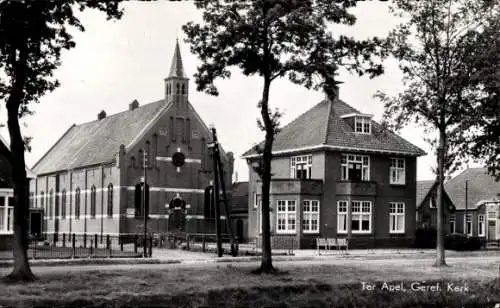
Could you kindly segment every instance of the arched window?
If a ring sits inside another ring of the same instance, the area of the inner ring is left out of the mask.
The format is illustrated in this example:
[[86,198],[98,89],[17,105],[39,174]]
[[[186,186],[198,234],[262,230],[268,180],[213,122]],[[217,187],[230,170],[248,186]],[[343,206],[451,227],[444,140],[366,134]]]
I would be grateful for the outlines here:
[[176,87],[176,94],[180,94],[180,86],[177,82]]
[[96,189],[94,185],[92,185],[91,189],[91,193],[90,198],[91,196],[90,205],[90,212],[91,218],[95,218],[96,216]]
[[75,219],[79,219],[80,217],[80,189],[78,188],[76,188],[75,193]]
[[66,218],[66,191],[65,188],[62,192],[61,199],[61,218],[64,219]]
[[185,86],[186,85],[182,84],[181,89],[181,94],[183,94],[184,96],[185,92]]
[[153,157],[151,151],[151,145],[149,141],[146,141],[146,149],[145,147],[146,155],[146,165],[147,167],[151,167],[153,163]]
[[141,185],[140,183],[135,185],[135,215],[136,217],[141,216],[142,216],[142,196],[141,189]]
[[[43,210],[45,205],[44,198],[45,200],[45,195],[43,191],[41,191],[40,194],[40,206]],[[46,213],[45,213],[46,215],[48,214]]]
[[138,152],[138,160],[137,158],[138,166],[141,170],[142,169],[144,165],[143,166],[144,162],[144,157],[142,149],[141,148]]
[[113,215],[113,186],[111,183],[108,185],[107,198],[107,215],[108,217],[112,217]]
[[50,218],[54,218],[52,217],[53,215],[53,190],[51,189],[49,193],[48,211],[48,215]]
[[130,166],[134,168],[136,167],[136,160],[134,156],[131,156],[130,161]]

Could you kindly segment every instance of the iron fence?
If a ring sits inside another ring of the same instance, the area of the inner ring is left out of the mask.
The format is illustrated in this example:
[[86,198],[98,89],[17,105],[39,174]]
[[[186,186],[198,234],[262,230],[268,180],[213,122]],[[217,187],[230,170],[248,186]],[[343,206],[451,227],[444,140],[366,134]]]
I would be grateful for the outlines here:
[[[147,248],[147,254],[145,257],[143,252],[144,242],[144,236],[137,234],[106,235],[86,233],[82,234],[66,233],[60,234],[48,234],[41,238],[30,238],[27,253],[29,259],[61,259],[84,258],[125,258],[152,257],[152,252],[153,236],[149,235],[146,242]],[[12,259],[12,250],[0,251],[0,259]]]

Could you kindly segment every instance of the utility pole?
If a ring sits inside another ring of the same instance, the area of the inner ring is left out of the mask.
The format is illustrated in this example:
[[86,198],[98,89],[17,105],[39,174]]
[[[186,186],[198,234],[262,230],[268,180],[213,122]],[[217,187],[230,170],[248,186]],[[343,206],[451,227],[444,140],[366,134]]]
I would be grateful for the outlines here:
[[468,182],[466,179],[465,184],[465,218],[465,230],[464,230],[466,235],[468,235],[467,225],[468,201]]
[[147,220],[148,216],[146,202],[148,201],[146,197],[147,183],[147,156],[148,154],[144,149],[143,154],[143,163],[144,173],[143,194],[143,207],[144,225],[143,252],[143,256],[145,259],[148,255],[147,254]]
[[212,143],[209,145],[212,149],[213,171],[214,173],[213,193],[215,218],[216,240],[216,245],[217,253],[218,257],[222,257],[223,253],[222,249],[221,236],[220,212],[219,204],[219,194],[218,171],[218,166],[216,158],[216,149],[218,146],[216,139],[214,138],[215,134],[215,128],[211,126],[211,130],[213,138]]
[[[224,202],[225,210],[226,222],[230,237],[231,243],[231,254],[235,257],[237,253],[236,250],[236,245],[232,229],[230,217],[230,212],[226,192],[225,182],[224,178],[222,162],[220,158],[220,153],[218,141],[215,128],[211,126],[212,138],[212,143],[211,143],[213,163],[214,175],[213,187],[214,199],[216,226],[217,248],[218,256],[221,257],[222,255],[222,251],[220,235],[221,231],[220,218],[220,202],[223,201]],[[220,200],[220,195],[219,180],[220,182],[223,196],[223,200]]]

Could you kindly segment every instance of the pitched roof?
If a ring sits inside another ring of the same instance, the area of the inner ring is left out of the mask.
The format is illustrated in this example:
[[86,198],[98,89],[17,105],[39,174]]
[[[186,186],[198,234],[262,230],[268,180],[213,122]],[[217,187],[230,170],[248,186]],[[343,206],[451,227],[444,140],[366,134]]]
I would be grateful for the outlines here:
[[[402,155],[415,156],[420,156],[426,154],[423,150],[414,145],[390,131],[383,129],[381,125],[371,119],[371,134],[365,134],[355,133],[354,128],[349,124],[348,120],[341,117],[350,114],[360,114],[360,112],[344,102],[338,99],[334,101],[328,100],[324,100],[313,107],[282,128],[280,132],[276,135],[273,145],[273,153],[281,153],[319,148],[356,151],[397,153]],[[254,147],[243,154],[243,158],[253,156],[257,154]]]
[[144,129],[167,105],[163,99],[149,104],[144,105],[134,110],[129,110],[116,114],[108,116],[102,120],[98,120],[78,125],[71,126],[48,152],[34,165],[33,170],[38,174],[42,174],[89,165],[101,163],[112,162],[115,158],[121,144],[128,146]]
[[232,186],[232,194],[231,198],[232,202],[232,208],[231,206],[232,211],[243,210],[248,210],[248,182],[235,182]]
[[454,204],[457,210],[464,210],[466,207],[465,188],[465,184],[467,181],[467,209],[474,209],[481,205],[483,201],[500,201],[500,182],[496,182],[494,177],[488,174],[486,168],[469,168],[447,182],[445,184],[445,188],[450,198]]
[[[3,155],[8,161],[11,157],[10,146],[6,144],[8,143],[6,141],[0,134],[0,154]],[[26,166],[25,165],[26,174],[27,178],[34,178],[36,177],[32,170],[31,170]],[[9,174],[9,179],[11,178]]]
[[435,180],[430,180],[426,181],[417,181],[416,203],[418,208],[427,196],[432,189],[437,183]]

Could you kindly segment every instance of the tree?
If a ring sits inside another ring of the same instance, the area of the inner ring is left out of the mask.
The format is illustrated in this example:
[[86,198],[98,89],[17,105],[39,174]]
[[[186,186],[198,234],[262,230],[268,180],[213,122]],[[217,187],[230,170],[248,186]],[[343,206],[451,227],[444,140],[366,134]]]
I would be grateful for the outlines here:
[[464,133],[470,125],[468,120],[477,110],[482,91],[473,85],[471,74],[475,68],[465,59],[471,50],[470,38],[482,30],[484,23],[488,18],[488,12],[497,5],[494,1],[444,0],[419,1],[413,0],[396,0],[390,11],[396,16],[406,18],[405,22],[395,27],[389,36],[390,52],[399,62],[399,66],[403,74],[404,91],[393,97],[380,92],[375,95],[385,104],[384,119],[398,129],[403,125],[411,121],[421,124],[428,132],[437,131],[439,136],[426,138],[432,145],[437,147],[437,177],[438,181],[437,216],[437,245],[436,266],[445,266],[444,231],[443,186],[445,174],[460,166],[458,151],[465,142]]
[[474,70],[471,75],[472,79],[471,86],[482,90],[483,94],[473,117],[469,118],[471,127],[465,135],[466,140],[461,150],[462,155],[471,157],[477,160],[483,161],[488,168],[489,173],[496,177],[496,181],[500,180],[500,68],[500,10],[492,11],[488,22],[484,30],[480,33],[473,33],[469,39],[469,51],[466,55],[465,59]]
[[271,171],[272,148],[274,137],[278,130],[280,113],[276,111],[270,112],[269,97],[272,82],[278,78],[286,77],[294,83],[310,88],[318,89],[322,88],[331,95],[336,83],[335,79],[341,66],[360,75],[368,73],[371,78],[384,72],[377,56],[382,54],[380,46],[383,42],[376,38],[360,41],[342,35],[335,38],[328,28],[331,24],[353,25],[357,19],[347,10],[355,5],[357,1],[303,0],[214,1],[196,1],[195,6],[203,12],[203,24],[190,22],[182,27],[188,38],[186,42],[191,44],[191,51],[201,59],[202,63],[195,75],[197,90],[213,95],[218,95],[218,90],[214,83],[215,79],[231,77],[229,67],[237,66],[245,76],[257,75],[262,78],[263,85],[261,97],[258,106],[262,119],[258,124],[265,133],[265,139],[262,151],[262,165],[258,167],[262,181],[262,224],[263,252],[261,266],[256,272],[270,273],[275,271],[272,264],[270,239],[269,198]]
[[11,142],[10,146],[12,154],[11,158],[14,189],[14,239],[13,244],[14,266],[13,270],[6,278],[11,281],[31,281],[35,279],[29,265],[27,256],[28,240],[28,185],[26,176],[24,155],[26,144],[23,139],[19,123],[19,118],[31,114],[30,105],[39,102],[39,98],[52,91],[59,86],[59,82],[53,77],[53,73],[60,64],[61,53],[63,49],[68,50],[76,46],[73,38],[68,32],[68,28],[75,28],[81,31],[85,30],[79,19],[74,15],[74,10],[95,9],[106,12],[108,19],[114,18],[119,19],[122,15],[122,11],[118,8],[119,1],[108,1],[104,2],[94,1],[34,1],[0,1],[0,68],[5,76],[0,79],[0,99],[5,100],[8,116],[7,124]]

